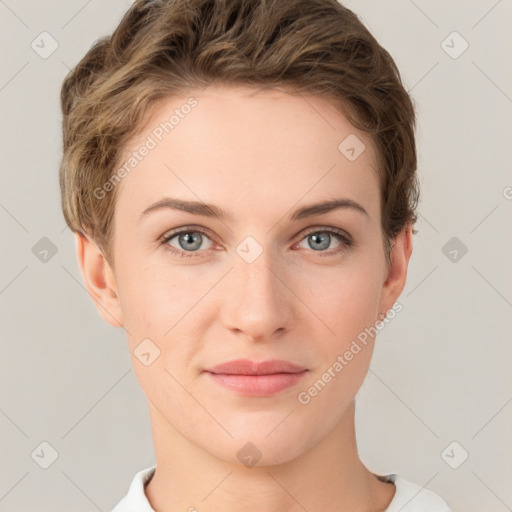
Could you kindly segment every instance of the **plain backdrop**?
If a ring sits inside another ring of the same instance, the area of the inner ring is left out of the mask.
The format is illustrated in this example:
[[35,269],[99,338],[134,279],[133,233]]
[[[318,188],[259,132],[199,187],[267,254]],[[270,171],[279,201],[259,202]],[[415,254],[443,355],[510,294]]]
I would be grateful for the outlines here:
[[[511,0],[387,0],[351,0],[344,3],[354,10],[396,61],[417,108],[419,165],[422,199],[407,285],[400,299],[404,310],[379,334],[370,371],[358,395],[356,428],[361,459],[372,471],[383,474],[395,472],[442,495],[456,512],[501,512],[512,509],[511,463],[512,381],[511,363],[512,301],[511,233],[512,197],[512,71],[510,66]],[[74,237],[65,224],[60,207],[58,180],[61,145],[59,93],[63,78],[97,39],[113,30],[130,4],[128,0],[57,0],[37,1],[1,0],[0,5],[1,62],[0,99],[2,117],[0,211],[1,240],[0,299],[2,324],[0,377],[0,511],[21,512],[110,510],[127,490],[135,472],[155,463],[146,402],[133,372],[123,331],[105,324],[85,290],[75,254]]]

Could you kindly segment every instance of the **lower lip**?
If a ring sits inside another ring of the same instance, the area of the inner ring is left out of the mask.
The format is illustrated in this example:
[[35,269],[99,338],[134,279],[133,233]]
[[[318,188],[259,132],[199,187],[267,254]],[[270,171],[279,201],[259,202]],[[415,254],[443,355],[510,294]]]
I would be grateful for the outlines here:
[[263,375],[245,375],[223,374],[216,374],[207,372],[215,382],[223,386],[243,394],[253,396],[269,396],[284,390],[297,384],[304,376],[308,372],[306,370],[296,373],[282,373]]

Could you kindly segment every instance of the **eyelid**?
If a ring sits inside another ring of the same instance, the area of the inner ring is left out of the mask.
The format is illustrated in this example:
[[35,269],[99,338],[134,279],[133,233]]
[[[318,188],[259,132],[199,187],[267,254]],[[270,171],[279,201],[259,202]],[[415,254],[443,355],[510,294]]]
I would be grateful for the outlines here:
[[[212,239],[216,237],[211,235],[211,231],[208,229],[198,225],[190,225],[186,224],[188,225],[179,226],[169,231],[162,235],[159,239],[161,241],[173,236],[179,234],[183,232],[193,231],[197,231],[206,235]],[[302,237],[306,236],[309,234],[322,231],[334,231],[346,237],[351,240],[352,238],[350,234],[341,228],[337,228],[333,226],[322,225],[318,225],[302,229],[296,236],[302,235]]]
[[314,233],[321,232],[334,232],[344,237],[351,242],[353,241],[351,235],[343,229],[332,226],[314,226],[311,228],[307,228],[299,233],[301,236],[300,242],[304,237]]
[[211,239],[213,238],[210,231],[206,228],[197,225],[183,225],[185,226],[180,226],[169,231],[167,231],[163,236],[159,237],[159,241],[163,242],[179,234],[187,232],[199,232],[206,235]]

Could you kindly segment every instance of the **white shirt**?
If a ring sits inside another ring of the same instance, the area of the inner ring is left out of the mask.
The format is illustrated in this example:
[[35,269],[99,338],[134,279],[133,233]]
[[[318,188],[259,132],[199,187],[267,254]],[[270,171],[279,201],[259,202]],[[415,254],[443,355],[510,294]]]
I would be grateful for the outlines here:
[[[395,495],[388,507],[384,512],[451,512],[447,504],[440,496],[433,492],[408,481],[396,474],[390,474],[382,477],[381,478],[394,483],[396,487]],[[157,466],[155,465],[137,472],[129,488],[127,495],[120,500],[111,512],[155,512],[149,503],[144,491],[144,487],[152,477]]]

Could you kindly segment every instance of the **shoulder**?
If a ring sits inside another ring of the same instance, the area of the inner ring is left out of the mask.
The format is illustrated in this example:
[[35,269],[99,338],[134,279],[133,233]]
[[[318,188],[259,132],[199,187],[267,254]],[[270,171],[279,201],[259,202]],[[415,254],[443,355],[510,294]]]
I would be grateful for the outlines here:
[[153,508],[150,505],[143,489],[152,477],[156,469],[156,465],[144,469],[136,473],[131,483],[127,493],[115,506],[110,512],[155,512]]
[[[385,476],[379,477],[382,480],[395,483],[395,493],[391,502],[384,512],[452,512],[444,499],[434,492],[409,481],[402,477],[396,474],[390,474]],[[128,492],[116,505],[111,512],[155,512],[149,503],[144,491],[144,487],[152,477],[156,469],[156,465],[144,469],[136,473],[130,485]]]
[[387,481],[394,482],[396,489],[394,497],[388,507],[384,512],[452,512],[444,499],[437,494],[396,474],[391,474],[384,477]]

